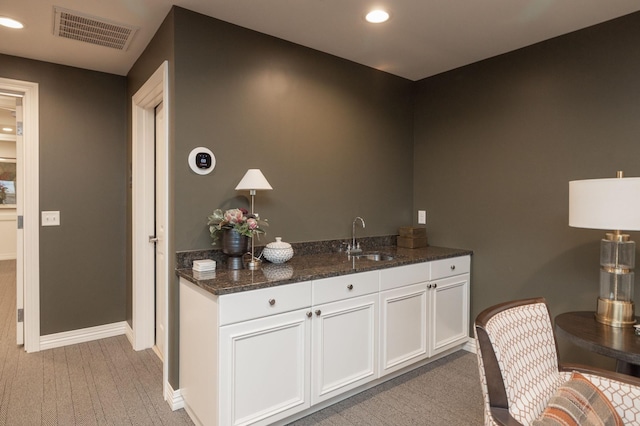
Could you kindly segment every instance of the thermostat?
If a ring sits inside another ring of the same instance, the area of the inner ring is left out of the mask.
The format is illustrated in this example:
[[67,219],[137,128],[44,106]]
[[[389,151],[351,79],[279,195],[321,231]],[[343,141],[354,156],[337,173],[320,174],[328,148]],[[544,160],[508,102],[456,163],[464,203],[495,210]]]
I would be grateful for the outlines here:
[[207,148],[203,147],[197,147],[190,152],[188,162],[191,169],[196,173],[202,175],[209,174],[215,168],[216,162],[215,157],[211,150]]

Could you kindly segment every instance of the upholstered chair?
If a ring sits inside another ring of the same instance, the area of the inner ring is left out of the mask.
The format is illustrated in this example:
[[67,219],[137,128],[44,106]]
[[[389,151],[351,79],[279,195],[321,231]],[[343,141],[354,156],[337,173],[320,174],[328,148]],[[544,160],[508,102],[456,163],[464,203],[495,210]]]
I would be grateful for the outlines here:
[[[611,416],[619,417],[625,425],[640,425],[640,379],[596,368],[570,364],[560,365],[558,357],[557,344],[548,308],[544,298],[537,298],[503,303],[489,308],[480,313],[475,322],[475,333],[477,352],[484,402],[485,425],[511,425],[556,424],[558,423],[543,423],[555,415],[560,416],[557,412],[563,409],[563,399],[568,394],[585,399],[578,402],[565,403],[573,408],[577,406],[593,409],[590,413],[573,413],[568,416],[578,417],[576,424],[594,424],[583,419],[600,413],[603,406],[609,406]],[[593,402],[576,390],[576,379],[582,379],[577,388],[593,387]],[[618,419],[618,423],[608,420],[604,424],[621,424]]]

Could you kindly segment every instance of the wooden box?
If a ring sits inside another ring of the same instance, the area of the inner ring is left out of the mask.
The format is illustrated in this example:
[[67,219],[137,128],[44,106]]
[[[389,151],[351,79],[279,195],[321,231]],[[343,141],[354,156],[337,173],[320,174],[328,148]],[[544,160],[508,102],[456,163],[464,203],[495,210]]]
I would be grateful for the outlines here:
[[411,237],[397,236],[397,246],[405,248],[419,248],[427,246],[427,236],[421,237]]
[[401,237],[416,238],[426,238],[427,236],[425,227],[412,227],[406,226],[408,227],[400,227],[399,230],[399,234]]

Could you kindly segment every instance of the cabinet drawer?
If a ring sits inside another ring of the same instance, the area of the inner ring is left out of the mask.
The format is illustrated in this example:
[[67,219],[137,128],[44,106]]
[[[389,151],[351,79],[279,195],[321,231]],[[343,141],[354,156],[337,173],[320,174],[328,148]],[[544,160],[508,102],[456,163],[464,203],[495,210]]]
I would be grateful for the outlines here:
[[373,293],[379,291],[379,275],[378,270],[360,273],[340,276],[317,280],[313,280],[312,295],[313,305],[321,304]]
[[431,262],[431,280],[433,280],[465,273],[469,273],[470,269],[470,256],[460,256],[462,257],[457,257],[439,260]]
[[229,324],[286,312],[311,306],[311,281],[272,287],[268,288],[248,291],[220,296],[219,301],[220,325]]
[[431,262],[426,262],[424,263],[420,263],[381,270],[380,272],[381,290],[386,290],[427,281],[430,279]]

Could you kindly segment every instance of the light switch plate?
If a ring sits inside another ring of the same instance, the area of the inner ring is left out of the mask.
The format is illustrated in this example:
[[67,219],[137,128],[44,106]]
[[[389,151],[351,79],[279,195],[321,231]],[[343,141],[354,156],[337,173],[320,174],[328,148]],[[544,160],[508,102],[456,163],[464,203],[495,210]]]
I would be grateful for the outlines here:
[[60,226],[60,212],[58,211],[42,211],[41,214],[41,218],[42,226]]

